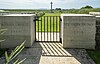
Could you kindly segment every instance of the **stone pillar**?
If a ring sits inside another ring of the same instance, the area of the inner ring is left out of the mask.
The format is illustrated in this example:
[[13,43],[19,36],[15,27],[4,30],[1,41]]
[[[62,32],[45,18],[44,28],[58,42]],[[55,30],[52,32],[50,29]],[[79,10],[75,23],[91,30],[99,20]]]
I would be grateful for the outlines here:
[[31,47],[33,43],[35,40],[35,22],[33,21],[35,16],[35,14],[12,14],[8,15],[0,16],[0,20],[1,28],[4,29],[8,29],[4,34],[0,36],[1,38],[5,40],[6,41],[1,42],[1,48],[8,48],[15,47],[20,44],[24,41],[26,40],[25,45],[27,47]]
[[62,22],[62,28],[61,26],[62,30],[61,33],[62,43],[64,48],[80,48],[91,49],[95,49],[95,44],[96,46],[95,41],[96,27],[95,22],[96,24],[96,21],[95,16],[83,14],[61,14]]

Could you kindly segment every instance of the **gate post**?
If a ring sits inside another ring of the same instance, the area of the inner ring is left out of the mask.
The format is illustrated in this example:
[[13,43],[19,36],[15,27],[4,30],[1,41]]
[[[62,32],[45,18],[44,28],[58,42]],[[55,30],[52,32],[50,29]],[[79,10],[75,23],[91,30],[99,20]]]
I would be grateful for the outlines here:
[[62,28],[63,30],[62,25],[62,18],[60,16],[60,43],[62,43]]
[[35,43],[36,41],[36,23],[37,15],[36,15],[33,20],[33,21],[35,25]]

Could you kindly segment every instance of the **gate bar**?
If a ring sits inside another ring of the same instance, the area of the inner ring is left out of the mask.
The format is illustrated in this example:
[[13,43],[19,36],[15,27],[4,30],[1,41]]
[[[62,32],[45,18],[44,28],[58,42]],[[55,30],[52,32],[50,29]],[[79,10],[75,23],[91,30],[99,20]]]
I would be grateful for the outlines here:
[[56,42],[57,40],[57,24],[58,26],[57,22],[58,24],[57,19],[58,17],[56,15]]
[[45,40],[45,15],[44,17],[44,42]]
[[[41,42],[42,40],[42,21],[41,22]],[[41,19],[42,20],[42,16]]]
[[53,17],[53,42],[54,40],[54,15]]
[[61,41],[61,22],[62,20],[60,16],[59,17],[59,33],[60,43]]
[[38,42],[39,40],[39,20],[38,22]]
[[51,15],[50,17],[50,42],[51,40]]
[[48,16],[47,18],[47,42],[48,40]]

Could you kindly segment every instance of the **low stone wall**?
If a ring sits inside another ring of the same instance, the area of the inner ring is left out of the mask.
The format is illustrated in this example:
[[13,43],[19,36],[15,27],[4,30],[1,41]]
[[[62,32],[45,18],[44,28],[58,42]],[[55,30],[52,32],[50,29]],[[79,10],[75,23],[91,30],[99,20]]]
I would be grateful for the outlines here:
[[[95,25],[99,24],[100,18],[100,16],[95,17],[95,16],[83,14],[61,14],[62,21],[61,24],[61,34],[62,44],[64,48],[80,48],[91,49],[95,49],[96,43],[98,41],[99,37],[97,35],[99,35],[98,32],[99,34],[99,30],[98,30],[100,27],[99,27]],[[20,44],[25,40],[26,40],[25,46],[27,47],[31,47],[33,43],[35,40],[35,22],[33,21],[35,17],[35,15],[33,14],[8,14],[10,15],[6,15],[0,16],[0,28],[4,29],[8,29],[1,37],[0,35],[1,39],[5,40],[4,39],[6,40],[2,42],[1,41],[0,46],[2,48],[9,48],[14,47]],[[95,43],[95,35],[97,36],[96,39],[97,39]],[[96,33],[96,27],[97,29],[97,34]]]
[[2,35],[0,35],[0,37],[4,40],[6,40],[0,43],[2,45],[0,47],[3,48],[9,48],[14,47],[20,44],[24,41],[26,40],[25,45],[27,47],[31,47],[33,42],[35,41],[35,24],[33,20],[34,20],[35,15],[33,14],[10,14],[8,15],[0,16],[0,23],[1,27],[0,28],[5,29],[9,29]]
[[61,31],[62,44],[64,48],[80,48],[91,49],[95,49],[95,44],[96,46],[95,41],[96,27],[95,22],[96,24],[96,21],[95,16],[83,14],[61,14],[62,22],[61,28],[63,28]]

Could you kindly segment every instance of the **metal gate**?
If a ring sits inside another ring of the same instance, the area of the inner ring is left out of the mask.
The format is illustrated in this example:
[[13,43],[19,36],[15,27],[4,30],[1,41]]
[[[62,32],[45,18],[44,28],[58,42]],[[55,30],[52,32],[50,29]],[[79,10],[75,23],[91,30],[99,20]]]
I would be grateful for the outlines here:
[[35,39],[36,37],[36,42],[60,42],[61,40],[60,36],[61,38],[60,32],[61,28],[59,27],[61,27],[60,22],[61,24],[60,20],[60,16],[43,16],[37,19],[36,20],[36,24],[35,22],[36,28],[36,32],[35,30],[36,34],[35,37],[36,35]]

